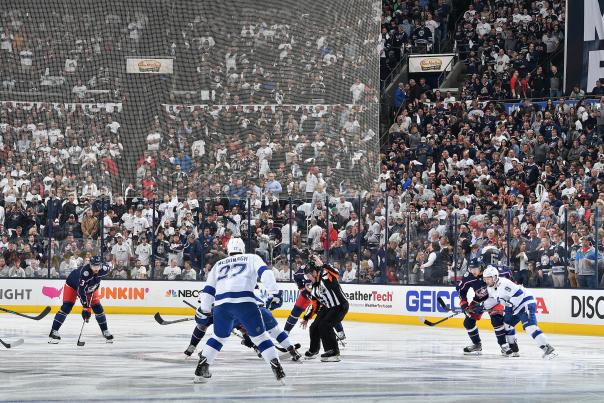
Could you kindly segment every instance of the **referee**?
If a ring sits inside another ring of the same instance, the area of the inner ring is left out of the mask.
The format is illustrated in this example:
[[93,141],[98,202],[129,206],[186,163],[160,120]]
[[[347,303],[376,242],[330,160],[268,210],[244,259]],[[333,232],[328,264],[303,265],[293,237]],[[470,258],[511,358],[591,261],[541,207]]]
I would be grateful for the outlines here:
[[317,316],[310,328],[310,348],[305,354],[305,359],[312,359],[319,353],[321,341],[325,352],[321,356],[321,362],[340,362],[340,354],[334,327],[343,320],[349,309],[349,305],[338,281],[339,272],[331,266],[324,263],[316,256],[312,256],[304,271],[311,284],[311,296],[314,303],[313,309],[304,316],[301,326],[305,329],[309,319],[317,310]]

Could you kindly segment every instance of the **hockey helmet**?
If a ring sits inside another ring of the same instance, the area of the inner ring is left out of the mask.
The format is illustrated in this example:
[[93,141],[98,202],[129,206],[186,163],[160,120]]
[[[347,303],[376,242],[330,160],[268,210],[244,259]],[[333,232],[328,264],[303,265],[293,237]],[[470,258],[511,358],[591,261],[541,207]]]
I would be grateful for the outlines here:
[[305,274],[311,273],[314,271],[320,271],[321,268],[317,265],[313,259],[311,258],[307,263],[305,266],[304,271]]
[[89,264],[92,266],[100,266],[102,262],[102,260],[100,256],[92,256],[90,259]]
[[482,274],[483,278],[484,279],[489,278],[493,278],[493,285],[489,285],[492,286],[496,286],[499,280],[499,272],[496,267],[489,265],[487,267]]
[[227,251],[228,255],[239,254],[244,254],[245,252],[245,244],[241,238],[231,238],[228,242],[227,247]]
[[483,264],[483,261],[481,256],[477,256],[469,260],[468,268],[472,269],[473,268],[482,268]]

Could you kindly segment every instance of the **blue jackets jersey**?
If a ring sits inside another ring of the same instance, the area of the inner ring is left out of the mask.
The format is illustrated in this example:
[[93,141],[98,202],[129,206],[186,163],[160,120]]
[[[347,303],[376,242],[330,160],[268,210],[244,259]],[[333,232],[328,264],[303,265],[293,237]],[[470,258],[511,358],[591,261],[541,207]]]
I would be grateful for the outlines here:
[[106,265],[102,265],[98,273],[93,273],[89,264],[88,264],[72,271],[66,280],[66,284],[77,291],[78,296],[83,306],[88,306],[89,299],[86,297],[93,294],[100,286],[101,279],[109,274],[109,267]]
[[305,270],[306,265],[302,265],[294,274],[293,278],[299,290],[307,289],[307,285],[311,282],[305,277],[304,269]]
[[[468,305],[467,296],[468,292],[470,289],[474,290],[474,295],[473,302],[480,303],[486,301],[489,296],[487,286],[482,277],[476,277],[468,272],[462,278],[456,288],[459,294],[460,302],[460,306]],[[512,272],[506,267],[497,267],[500,277],[505,278],[512,279]]]

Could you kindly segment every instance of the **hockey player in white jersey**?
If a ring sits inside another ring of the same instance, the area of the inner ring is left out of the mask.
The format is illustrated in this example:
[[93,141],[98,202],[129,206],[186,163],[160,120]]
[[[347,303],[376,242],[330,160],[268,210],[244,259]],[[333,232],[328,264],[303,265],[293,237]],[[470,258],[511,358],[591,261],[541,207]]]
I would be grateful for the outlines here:
[[204,288],[200,294],[200,311],[206,315],[211,313],[213,304],[214,335],[208,339],[199,356],[199,361],[195,371],[195,383],[206,382],[211,376],[209,369],[235,325],[240,322],[246,329],[248,334],[266,362],[270,365],[278,382],[282,383],[285,375],[276,350],[266,331],[254,292],[258,277],[271,297],[268,306],[281,304],[279,292],[273,273],[259,256],[245,253],[245,245],[241,238],[231,238],[227,245],[228,257],[217,262],[210,271]]
[[489,297],[506,305],[504,320],[507,330],[508,343],[515,342],[515,333],[514,328],[517,323],[521,322],[524,329],[535,341],[543,351],[543,358],[551,359],[558,355],[549,343],[547,339],[537,324],[536,313],[536,303],[534,297],[523,287],[506,278],[500,278],[498,270],[492,266],[488,266],[483,273],[483,279],[488,287]]

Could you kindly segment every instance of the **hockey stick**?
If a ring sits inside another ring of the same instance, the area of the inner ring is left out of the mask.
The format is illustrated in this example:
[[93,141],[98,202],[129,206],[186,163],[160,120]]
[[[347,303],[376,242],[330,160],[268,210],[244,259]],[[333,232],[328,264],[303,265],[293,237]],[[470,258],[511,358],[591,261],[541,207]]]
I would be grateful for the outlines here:
[[197,310],[197,307],[185,300],[183,300],[183,303],[195,310]]
[[[245,340],[243,336],[238,332],[234,329],[232,330],[232,334],[241,339],[241,340]],[[279,351],[283,353],[289,352],[286,349],[276,345],[274,347]],[[297,349],[301,348],[301,344],[297,343],[293,346]]]
[[195,320],[195,318],[185,318],[173,320],[164,320],[161,316],[159,312],[157,312],[154,316],[155,320],[161,325],[167,325],[188,321]]
[[51,310],[51,306],[47,306],[40,314],[36,316],[32,316],[24,314],[4,308],[0,307],[0,311],[1,311],[17,315],[26,318],[38,321],[45,317]]
[[85,345],[85,341],[81,341],[82,336],[83,334],[84,324],[85,326],[86,322],[84,319],[81,329],[77,342],[77,346],[81,346],[80,347]]
[[[453,312],[452,314],[438,321],[434,322],[433,322],[426,320],[425,321],[423,317],[420,317],[420,320],[425,324],[429,326],[435,326],[449,319],[458,315],[464,311],[454,311],[449,308],[444,302],[441,297],[438,297],[437,300],[438,304],[446,311],[449,312]],[[493,311],[492,309],[484,309],[483,312],[485,312],[489,313]]]
[[442,298],[443,297],[439,297],[438,296],[437,301],[441,308],[447,312],[453,311],[446,305],[446,304]]
[[[438,297],[437,300],[438,304],[440,305],[442,309],[448,312],[463,312],[463,310],[457,311],[453,310],[449,308],[441,297]],[[495,311],[492,309],[487,309],[483,307],[483,310],[480,312],[485,312],[490,313]]]
[[7,343],[0,339],[0,344],[2,344],[5,348],[10,349],[10,348],[18,346],[24,343],[24,341],[23,339],[19,339],[11,343]]
[[459,312],[455,312],[448,316],[442,319],[435,322],[432,322],[424,319],[424,317],[420,317],[420,321],[422,321],[425,325],[430,326],[435,326],[445,321],[462,313],[461,311],[457,311]]

